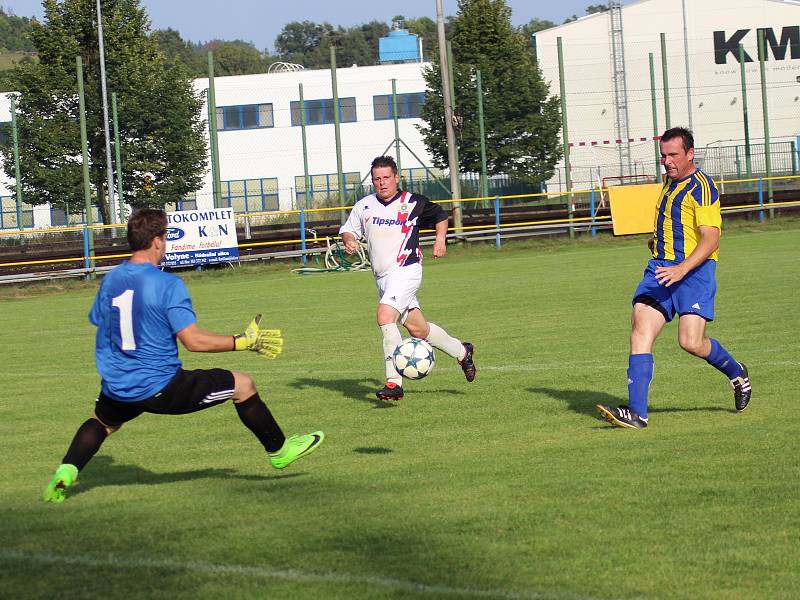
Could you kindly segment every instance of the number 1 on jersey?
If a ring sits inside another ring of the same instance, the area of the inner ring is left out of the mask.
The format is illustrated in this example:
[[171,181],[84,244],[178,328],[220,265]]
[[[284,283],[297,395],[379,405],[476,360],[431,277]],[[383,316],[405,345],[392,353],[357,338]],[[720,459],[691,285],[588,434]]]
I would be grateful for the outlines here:
[[112,299],[112,305],[120,310],[120,334],[122,342],[122,350],[136,350],[136,345],[133,330],[133,323],[132,314],[134,290],[129,289]]

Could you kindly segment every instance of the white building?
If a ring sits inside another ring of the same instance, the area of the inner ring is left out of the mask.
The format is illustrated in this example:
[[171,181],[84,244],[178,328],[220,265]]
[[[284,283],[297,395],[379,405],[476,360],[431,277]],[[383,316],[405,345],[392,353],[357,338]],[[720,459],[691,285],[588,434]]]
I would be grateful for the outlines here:
[[[663,90],[660,33],[665,34],[671,126],[691,126],[698,149],[707,147],[706,158],[717,156],[712,147],[742,145],[744,137],[741,80],[737,46],[741,43],[745,49],[750,141],[763,144],[764,133],[759,66],[757,50],[757,29],[764,28],[767,42],[766,75],[770,141],[785,141],[785,149],[800,133],[800,2],[794,0],[642,0],[623,6],[616,16],[611,12],[595,14],[536,34],[535,41],[539,63],[553,93],[559,94],[557,39],[562,38],[569,136],[572,145],[572,174],[576,186],[588,186],[610,176],[656,173],[650,79],[649,54],[653,53],[659,134],[665,129],[665,107]],[[713,173],[721,168],[727,178],[737,175],[737,165],[730,161],[725,165],[705,165]],[[633,140],[627,157],[627,141]],[[782,167],[790,153],[784,153]]]
[[[230,198],[235,209],[242,211],[290,209],[305,203],[305,189],[299,88],[302,83],[306,115],[306,134],[308,169],[311,176],[312,196],[309,206],[324,203],[329,195],[331,203],[338,195],[338,185],[331,70],[302,70],[288,72],[214,78],[220,164],[220,178],[223,182],[223,198]],[[393,78],[396,86],[400,139],[412,149],[418,160],[403,146],[401,150],[401,166],[406,176],[426,177],[423,165],[430,165],[430,159],[416,125],[423,123],[419,117],[426,85],[422,74],[425,62],[362,67],[355,66],[337,69],[337,89],[340,107],[341,162],[348,188],[363,181],[369,186],[369,167],[373,158],[384,153],[395,155],[395,135],[391,99]],[[198,205],[205,206],[212,202],[212,178],[209,170],[202,188],[197,193]],[[197,79],[194,87],[204,95],[208,86],[208,79]]]
[[[311,190],[308,207],[327,203],[338,204],[338,173],[334,127],[331,70],[300,70],[285,72],[215,78],[219,156],[223,203],[230,202],[237,212],[292,209],[306,203],[301,118],[299,104],[301,83],[306,109],[306,138]],[[395,156],[395,135],[391,96],[393,79],[397,96],[399,138],[414,152],[401,145],[400,165],[406,178],[425,179],[429,177],[424,168],[432,162],[416,125],[423,123],[419,116],[426,86],[422,73],[426,63],[407,63],[362,67],[337,68],[337,90],[340,101],[341,162],[348,190],[364,181],[369,186],[369,167],[373,158],[383,153]],[[1,174],[3,227],[16,227],[14,182]],[[211,160],[202,187],[188,202],[179,203],[184,208],[204,208],[213,206]],[[51,210],[44,206],[24,211],[23,222],[29,228],[31,214],[36,228],[51,225]],[[3,93],[0,97],[0,122],[11,121],[9,96]],[[195,79],[194,88],[205,96],[209,79]]]

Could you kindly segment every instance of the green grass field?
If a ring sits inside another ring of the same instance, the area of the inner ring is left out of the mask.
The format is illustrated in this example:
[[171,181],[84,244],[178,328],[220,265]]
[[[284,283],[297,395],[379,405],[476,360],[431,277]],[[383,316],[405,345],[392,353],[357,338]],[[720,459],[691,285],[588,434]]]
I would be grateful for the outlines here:
[[383,381],[380,339],[374,321],[374,285],[369,272],[302,276],[289,274],[287,265],[207,272],[186,277],[202,327],[235,334],[257,311],[285,331],[286,351],[277,361],[264,361],[252,354],[183,355],[186,368],[218,366],[250,372],[287,433],[324,429],[328,440],[318,452],[281,472],[270,469],[260,446],[227,405],[184,417],[142,416],[108,439],[63,505],[44,505],[39,497],[79,424],[90,414],[99,383],[93,363],[93,330],[86,318],[97,283],[78,283],[0,290],[0,346],[3,350],[0,583],[2,597],[315,598],[796,598],[800,587],[800,486],[798,309],[800,221],[734,226],[724,234],[718,273],[717,318],[708,331],[749,367],[755,393],[745,413],[734,412],[731,388],[722,374],[678,349],[676,324],[668,326],[657,344],[649,429],[642,431],[613,429],[596,416],[594,404],[625,402],[630,298],[648,257],[643,238],[517,242],[498,251],[489,246],[455,249],[441,262],[428,259],[420,299],[429,318],[476,345],[477,381],[467,385],[458,366],[441,353],[429,379],[406,384],[406,398],[398,405],[377,401],[372,392]]

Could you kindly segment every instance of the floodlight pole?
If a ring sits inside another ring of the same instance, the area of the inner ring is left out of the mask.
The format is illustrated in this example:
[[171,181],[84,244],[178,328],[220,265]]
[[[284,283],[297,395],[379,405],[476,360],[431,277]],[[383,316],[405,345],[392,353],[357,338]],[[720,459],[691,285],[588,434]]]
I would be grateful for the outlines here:
[[108,214],[111,221],[116,222],[115,192],[111,152],[111,144],[109,126],[109,112],[107,94],[106,74],[104,52],[104,40],[102,24],[101,4],[101,0],[96,0],[97,14],[98,33],[101,81],[101,86],[103,110],[103,124],[105,140],[107,171],[106,175],[108,195]]
[[[451,193],[452,200],[460,200],[461,196],[458,167],[455,149],[455,136],[453,126],[453,108],[451,102],[452,97],[449,82],[449,72],[442,5],[442,0],[436,0],[437,26],[440,64],[440,72],[442,83],[442,89],[448,156],[448,164],[450,173]],[[453,202],[453,214],[454,226],[459,232],[462,227],[462,212],[460,202]]]

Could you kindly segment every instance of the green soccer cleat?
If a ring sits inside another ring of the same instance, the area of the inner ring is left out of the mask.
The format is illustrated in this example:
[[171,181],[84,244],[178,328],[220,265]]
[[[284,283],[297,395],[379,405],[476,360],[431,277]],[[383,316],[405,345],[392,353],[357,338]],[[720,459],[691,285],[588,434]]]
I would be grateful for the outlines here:
[[277,469],[283,469],[299,458],[306,456],[315,450],[324,441],[325,435],[321,430],[304,435],[293,435],[287,438],[280,450],[273,453],[269,453],[270,461],[273,467]]
[[78,475],[78,470],[74,465],[68,464],[61,464],[58,468],[43,494],[43,501],[57,503],[62,503],[66,497],[66,490],[75,483]]

